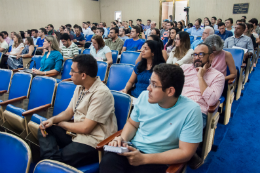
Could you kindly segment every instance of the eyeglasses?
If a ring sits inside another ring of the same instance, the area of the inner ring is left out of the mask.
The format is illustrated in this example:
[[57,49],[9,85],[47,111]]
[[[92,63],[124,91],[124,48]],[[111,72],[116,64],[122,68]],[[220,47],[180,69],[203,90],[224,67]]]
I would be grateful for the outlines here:
[[206,54],[211,54],[209,53],[199,52],[201,53],[196,54],[198,53],[195,53],[191,54],[191,57],[194,58],[198,56],[199,58],[203,58]]
[[153,83],[152,82],[150,78],[149,80],[149,86],[150,84],[152,88],[162,88],[162,86],[158,86]]
[[79,72],[75,72],[72,68],[70,72],[73,73],[81,73]]

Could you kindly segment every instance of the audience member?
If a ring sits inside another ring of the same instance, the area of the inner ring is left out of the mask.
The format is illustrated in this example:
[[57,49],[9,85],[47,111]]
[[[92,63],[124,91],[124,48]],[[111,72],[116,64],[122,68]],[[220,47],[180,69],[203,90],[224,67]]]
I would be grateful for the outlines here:
[[242,20],[237,20],[236,22],[236,26],[238,24],[242,24]]
[[67,33],[70,37],[70,38],[72,42],[74,38],[74,34],[71,34],[70,29],[69,27],[68,27],[64,29],[64,33]]
[[[105,45],[109,47],[111,51],[112,50],[117,50],[119,55],[120,53],[121,55],[121,51],[123,47],[124,43],[125,42],[118,37],[119,31],[119,29],[117,28],[111,28],[110,31],[110,38],[105,41]],[[119,28],[122,29],[124,28]]]
[[226,28],[227,31],[231,31],[233,34],[234,36],[234,31],[235,29],[233,27],[233,19],[231,18],[229,18],[225,20],[225,24]]
[[244,24],[245,24],[245,20],[243,19],[241,19],[241,23]]
[[191,54],[194,52],[193,49],[190,49],[190,38],[188,33],[183,31],[181,31],[177,33],[175,40],[175,46],[171,52],[167,61],[167,64],[174,64],[180,66],[184,64],[188,64],[192,63],[192,59]]
[[23,49],[22,50],[21,54],[19,54],[16,56],[9,56],[7,62],[7,66],[8,64],[9,69],[17,69],[19,67],[23,67],[23,58],[31,58],[33,56],[34,52],[34,46],[33,39],[30,37],[26,37],[25,40],[25,45]]
[[225,29],[225,24],[222,22],[221,21],[218,25],[218,31],[215,31],[215,34],[221,37],[222,40],[224,41],[229,37],[233,36],[233,33],[232,32]]
[[[146,31],[151,28],[150,24],[151,26],[151,20],[149,18],[147,21],[147,25],[144,26],[144,31]],[[147,34],[146,33],[146,35],[147,35]]]
[[162,38],[164,33],[164,32],[168,30],[167,27],[167,20],[164,20],[162,24],[162,29],[160,31],[160,38]]
[[[215,34],[210,36],[205,39],[204,43],[210,46],[213,52],[214,57],[213,58],[211,63],[211,67],[219,71],[225,76],[225,80],[233,79],[236,77],[237,71],[236,73],[236,68],[233,57],[231,53],[223,50],[223,42],[219,36]],[[227,67],[229,68],[230,73],[227,77]]]
[[146,33],[145,31],[145,36],[147,36],[142,39],[146,39],[146,37],[150,35],[152,28],[153,30],[156,26],[156,22],[154,21],[153,20],[150,24],[150,28],[147,28]]
[[[98,35],[96,35],[92,37],[92,46],[90,46],[90,54],[97,60],[102,61],[106,61],[109,65],[113,63],[111,50],[110,49],[108,46],[106,46],[104,41],[102,37]],[[103,29],[102,27],[101,29]]]
[[12,31],[11,34],[11,39],[9,43],[9,46],[12,46],[14,42],[13,37],[14,39],[14,33],[16,32]]
[[207,19],[204,23],[204,27],[203,25],[204,28],[208,26],[212,27],[213,28],[210,21],[208,20]]
[[211,66],[211,62],[214,56],[211,47],[205,43],[201,43],[196,47],[192,56],[193,60],[193,64],[185,64],[180,67],[184,70],[185,81],[183,89],[182,95],[187,97],[193,100],[200,105],[201,110],[203,117],[203,127],[206,126],[208,110],[209,106],[214,106],[218,101],[222,93],[224,87],[225,81],[224,75],[220,72],[212,67]]
[[70,24],[66,24],[65,27],[68,28],[69,28],[70,35],[73,35],[74,37],[74,34],[73,30],[71,30],[72,25]]
[[65,27],[66,26],[61,25],[59,29],[59,31],[62,35],[64,33]]
[[246,28],[244,32],[244,36],[245,35],[251,38],[252,40],[253,45],[254,49],[257,49],[258,48],[258,44],[256,43],[256,39],[252,33],[253,33],[253,29],[254,29],[253,25],[249,23],[248,23],[244,26],[246,26]]
[[73,43],[69,35],[70,34],[65,33],[63,34],[62,34],[60,39],[62,43],[61,53],[63,56],[64,61],[66,61],[68,59],[72,59],[72,58],[77,56],[79,54],[78,47],[74,42]]
[[177,27],[180,31],[184,31],[183,27],[183,23],[180,21],[177,22]]
[[104,32],[103,36],[104,34],[104,38],[107,38],[109,33],[108,32],[108,31],[105,27],[103,23],[104,22],[100,22],[100,23],[99,27],[104,29],[104,30],[103,34]]
[[195,27],[190,28],[185,32],[188,32],[192,37],[193,35],[195,40],[197,38],[195,37],[202,36],[202,34],[204,30],[205,29],[200,28],[201,25],[200,20],[196,19],[198,20],[195,20]]
[[118,26],[117,24],[118,28],[124,28],[124,25],[123,27],[122,22],[118,22]]
[[211,18],[211,22],[212,26],[216,32],[218,29],[218,25],[216,23],[217,18],[214,16]]
[[46,36],[47,32],[44,28],[40,28],[38,31],[39,37],[37,40],[36,44],[37,48],[36,55],[42,55],[43,53],[43,49],[44,49],[43,45],[45,38],[45,34]]
[[19,34],[23,40],[24,43],[25,41],[25,35],[24,31],[19,31]]
[[61,49],[63,45],[60,38],[61,36],[60,32],[54,32],[53,36],[56,38],[60,49]]
[[27,37],[31,37],[31,30],[28,30],[24,32],[25,39]]
[[[103,38],[104,33],[104,29],[102,27],[98,27],[100,28],[97,28],[95,35],[101,36]],[[117,27],[116,26],[116,28],[117,28]]]
[[6,53],[7,52],[9,48],[8,44],[4,39],[4,37],[2,33],[0,33],[0,52],[2,53]]
[[125,40],[129,39],[129,37],[125,35],[126,30],[124,28],[120,28],[119,31],[119,38],[123,40],[125,43]]
[[83,29],[79,26],[76,26],[75,29],[75,33],[73,41],[78,47],[84,47],[85,43],[84,33],[83,35],[82,30]]
[[123,146],[127,147],[131,152],[127,152],[123,154],[119,154],[108,152],[103,156],[100,166],[100,173],[129,172],[155,173],[162,172],[166,172],[168,165],[186,162],[193,156],[202,139],[203,128],[202,127],[202,117],[199,105],[190,99],[181,95],[184,82],[184,74],[180,67],[174,65],[164,64],[160,64],[155,66],[150,80],[150,84],[147,88],[148,91],[144,91],[139,97],[135,106],[120,136],[115,138],[112,142],[109,143],[110,146],[122,146],[122,141],[131,141],[135,147],[127,146],[125,142]]
[[89,25],[85,22],[83,22],[83,26],[82,30],[83,30],[84,37],[86,37],[91,34],[88,33],[91,31],[91,28],[89,28]]
[[[258,20],[255,18],[253,18],[247,22],[251,23],[254,27],[253,32],[253,33],[256,38],[258,38],[260,35],[260,27],[258,25]],[[256,34],[258,35],[255,35]]]
[[131,39],[129,39],[125,40],[124,45],[122,51],[122,52],[127,51],[137,51],[141,50],[142,46],[144,42],[143,41],[139,39],[140,29],[140,27],[138,26],[134,26],[131,31],[131,36],[130,34]]
[[183,28],[186,28],[185,21],[183,20],[181,20]]
[[31,33],[33,40],[35,46],[37,43],[37,41],[39,37],[37,36],[38,34],[38,30],[37,29],[33,29],[32,28]]
[[[124,26],[125,31],[125,35],[130,35],[131,31],[131,30],[126,22]],[[120,32],[120,29],[119,30]]]
[[169,56],[171,51],[172,51],[175,46],[175,44],[176,34],[180,31],[179,29],[174,27],[175,28],[170,29],[169,33],[170,31],[169,38],[167,44],[165,44],[164,49],[165,50],[167,51],[167,56]]
[[91,28],[92,34],[89,34],[94,36],[95,36],[95,35],[97,28],[96,26],[92,26]]
[[238,47],[249,50],[245,53],[244,57],[244,61],[245,61],[249,54],[252,55],[254,50],[252,41],[250,37],[244,35],[245,27],[245,25],[240,23],[236,25],[234,33],[235,33],[235,35],[226,39],[224,44],[224,48],[229,48]]
[[11,40],[8,36],[8,33],[5,31],[0,32],[2,33],[5,41],[9,44]]
[[41,66],[39,70],[35,69],[33,69],[33,73],[37,74],[38,75],[57,74],[60,73],[63,62],[63,58],[60,52],[60,50],[58,44],[58,43],[55,37],[51,35],[47,35],[44,40],[43,47],[48,50],[45,53],[41,60]]
[[141,19],[137,19],[136,21],[137,25],[141,26],[141,32],[143,32],[144,25],[142,24],[142,20]]
[[56,33],[56,30],[54,30],[54,26],[51,24],[50,23],[47,27],[47,32],[48,30],[47,35],[53,35],[55,31]]
[[190,22],[188,25],[188,28],[192,28],[193,26],[192,22],[191,24]]
[[133,20],[129,20],[129,27],[132,31],[132,27],[135,26],[133,24]]
[[246,17],[247,16],[242,16],[242,19],[244,19],[246,23]]
[[[90,55],[79,55],[73,59],[70,75],[73,82],[77,86],[70,103],[66,110],[59,114],[43,122],[39,127],[38,135],[41,154],[41,159],[48,159],[57,160],[76,167],[82,166],[98,162],[98,153],[96,149],[96,145],[117,131],[117,121],[115,116],[114,103],[114,98],[110,91],[97,75],[98,68],[96,60]],[[66,134],[66,130],[76,134],[76,137],[72,137]],[[74,122],[69,121],[74,117]],[[47,134],[43,131],[46,130]]]
[[116,22],[111,22],[111,24],[110,28],[112,28],[117,27],[117,26]]
[[214,30],[213,27],[209,26],[206,26],[203,32],[202,36],[200,40],[196,40],[191,44],[191,48],[194,50],[197,46],[198,45],[204,41],[207,37],[214,34]]
[[219,18],[217,21],[217,25],[222,22],[222,19]]
[[173,22],[169,22],[169,20],[166,25],[166,29],[163,34],[162,40],[170,38],[169,37],[169,33],[171,28],[173,28]]

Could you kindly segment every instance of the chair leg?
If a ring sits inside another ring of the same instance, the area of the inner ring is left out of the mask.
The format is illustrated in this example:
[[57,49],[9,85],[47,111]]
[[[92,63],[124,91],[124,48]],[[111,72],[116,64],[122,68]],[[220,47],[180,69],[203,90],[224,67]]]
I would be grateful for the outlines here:
[[239,74],[237,89],[236,94],[236,99],[237,101],[240,97],[242,88],[243,76],[243,71],[241,68],[240,72],[240,76]]
[[229,122],[231,115],[231,109],[234,96],[234,89],[232,85],[228,85],[228,90],[226,98],[225,112],[224,119],[224,125],[227,125]]
[[248,57],[247,60],[247,62],[245,74],[245,78],[244,85],[247,83],[249,75],[249,71],[251,62],[250,60],[252,59]]

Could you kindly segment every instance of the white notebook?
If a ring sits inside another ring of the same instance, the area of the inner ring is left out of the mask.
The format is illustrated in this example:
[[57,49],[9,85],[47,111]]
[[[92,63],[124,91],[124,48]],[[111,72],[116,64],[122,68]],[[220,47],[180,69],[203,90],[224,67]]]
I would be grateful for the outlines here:
[[121,153],[129,152],[129,151],[127,147],[117,147],[105,145],[104,147],[104,151],[115,152],[113,153],[118,153],[123,154]]

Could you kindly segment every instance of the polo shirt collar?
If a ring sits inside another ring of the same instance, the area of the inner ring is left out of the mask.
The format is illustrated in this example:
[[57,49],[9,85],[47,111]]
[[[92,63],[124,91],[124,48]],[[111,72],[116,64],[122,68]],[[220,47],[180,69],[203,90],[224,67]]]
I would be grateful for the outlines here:
[[[92,92],[90,93],[94,92],[96,88],[100,85],[101,81],[99,77],[100,76],[97,76],[95,81],[89,89],[88,92]],[[81,90],[85,87],[82,86],[80,86],[80,90]]]
[[[246,35],[242,34],[239,38],[244,37]],[[235,38],[236,38],[234,34],[232,37]]]

